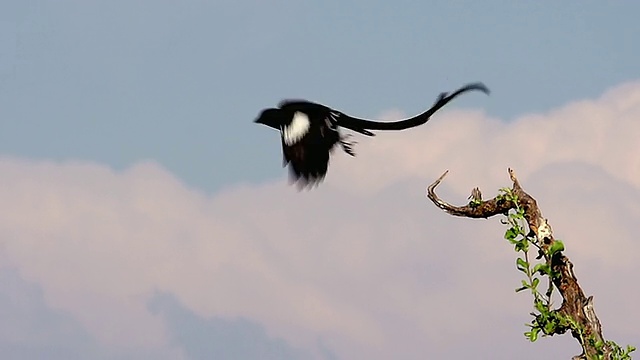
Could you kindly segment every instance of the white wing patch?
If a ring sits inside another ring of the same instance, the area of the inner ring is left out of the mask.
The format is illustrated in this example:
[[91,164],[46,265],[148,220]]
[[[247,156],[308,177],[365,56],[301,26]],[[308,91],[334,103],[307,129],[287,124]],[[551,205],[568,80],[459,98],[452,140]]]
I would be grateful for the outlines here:
[[301,112],[295,112],[292,119],[291,123],[287,126],[282,126],[282,134],[285,144],[289,146],[299,141],[308,131],[310,126],[310,122],[308,116]]

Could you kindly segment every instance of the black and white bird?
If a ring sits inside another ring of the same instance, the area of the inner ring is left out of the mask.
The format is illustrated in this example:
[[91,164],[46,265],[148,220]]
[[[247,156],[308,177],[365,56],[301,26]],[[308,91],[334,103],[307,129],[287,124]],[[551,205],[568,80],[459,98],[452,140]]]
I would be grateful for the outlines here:
[[355,156],[353,149],[354,142],[347,141],[348,135],[340,134],[340,126],[368,136],[376,136],[370,130],[402,130],[412,128],[426,123],[432,115],[453,99],[463,93],[469,91],[481,91],[488,95],[490,91],[482,82],[468,84],[450,94],[445,92],[441,93],[433,106],[424,112],[413,117],[393,122],[381,122],[356,118],[320,104],[302,100],[282,100],[276,108],[270,108],[263,110],[254,122],[265,125],[280,131],[283,154],[283,166],[289,165],[292,182],[297,182],[300,188],[319,184],[324,178],[327,172],[330,154],[338,143],[347,154]]

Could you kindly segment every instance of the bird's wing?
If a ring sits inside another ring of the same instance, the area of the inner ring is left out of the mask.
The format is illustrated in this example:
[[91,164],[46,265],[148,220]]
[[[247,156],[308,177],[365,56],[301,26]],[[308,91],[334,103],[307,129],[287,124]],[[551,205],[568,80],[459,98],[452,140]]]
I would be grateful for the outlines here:
[[301,112],[296,111],[293,115],[291,123],[282,127],[282,134],[283,140],[286,145],[291,145],[301,140],[308,132],[310,128],[310,122],[309,117],[305,114]]
[[306,144],[304,141],[290,146],[283,146],[283,152],[284,156],[289,166],[290,182],[296,183],[299,189],[312,187],[319,184],[325,178],[328,168],[330,155],[328,150],[318,144]]
[[277,105],[278,108],[283,109],[290,109],[294,110],[314,108],[318,108],[329,109],[323,105],[318,103],[312,102],[302,99],[282,99]]

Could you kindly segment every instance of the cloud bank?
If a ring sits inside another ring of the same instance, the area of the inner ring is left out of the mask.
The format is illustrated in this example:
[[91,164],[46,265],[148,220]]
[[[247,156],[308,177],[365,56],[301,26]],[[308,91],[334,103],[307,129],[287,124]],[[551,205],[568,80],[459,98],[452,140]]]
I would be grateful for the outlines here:
[[480,186],[486,198],[494,195],[499,187],[508,186],[507,166],[515,169],[525,189],[536,198],[559,238],[564,240],[582,286],[592,295],[607,337],[623,343],[640,344],[638,331],[640,290],[634,286],[640,267],[635,258],[640,249],[635,229],[640,214],[640,82],[628,82],[606,92],[601,97],[573,102],[544,114],[531,114],[507,121],[487,117],[483,112],[448,109],[421,128],[360,139],[355,159],[342,154],[335,156],[325,183],[313,191],[299,193],[283,179],[254,186],[240,184],[212,195],[188,187],[156,162],[139,163],[120,173],[99,164],[76,162],[59,163],[10,157],[0,158],[0,270],[3,287],[0,305],[6,315],[20,310],[35,324],[48,320],[46,326],[23,326],[17,321],[0,322],[0,347],[33,350],[22,358],[39,358],[34,348],[45,333],[52,348],[64,348],[66,358],[97,358],[109,351],[123,358],[201,359],[210,356],[232,359],[251,356],[273,359],[396,359],[484,357],[502,359],[566,358],[579,352],[578,345],[568,336],[528,344],[523,335],[531,304],[528,296],[513,291],[519,282],[513,250],[502,237],[503,229],[497,219],[475,220],[453,218],[436,209],[424,196],[425,187],[446,169],[451,171],[440,188],[440,196],[454,203],[465,203],[471,187]]

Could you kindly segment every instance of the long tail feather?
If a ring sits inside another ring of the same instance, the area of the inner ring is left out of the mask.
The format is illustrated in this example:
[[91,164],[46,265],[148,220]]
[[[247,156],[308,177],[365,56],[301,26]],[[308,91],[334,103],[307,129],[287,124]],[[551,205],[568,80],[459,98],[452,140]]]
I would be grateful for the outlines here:
[[444,92],[440,94],[436,102],[431,108],[420,114],[410,118],[392,122],[382,122],[352,117],[342,113],[338,120],[338,125],[366,135],[372,136],[376,135],[366,130],[402,130],[407,129],[421,125],[427,122],[432,115],[456,97],[468,91],[480,91],[488,95],[490,94],[490,90],[481,82],[472,83],[462,87],[451,94]]

